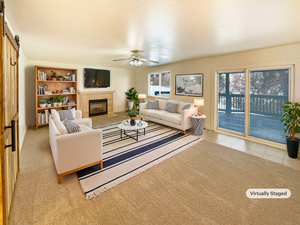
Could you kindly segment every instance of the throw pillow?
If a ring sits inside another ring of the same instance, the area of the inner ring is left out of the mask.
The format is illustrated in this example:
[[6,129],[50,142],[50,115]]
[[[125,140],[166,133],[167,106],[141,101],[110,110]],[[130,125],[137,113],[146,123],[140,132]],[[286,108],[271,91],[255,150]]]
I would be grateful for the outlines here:
[[62,111],[58,111],[60,118],[61,121],[64,121],[65,119],[70,120],[74,120],[75,118],[74,119],[73,114],[71,110],[60,110]]
[[190,109],[191,105],[189,104],[185,105],[182,109],[182,110],[189,109]]
[[147,109],[154,109],[158,110],[158,106],[159,102],[158,100],[154,101],[148,101],[147,105]]
[[53,119],[53,123],[54,122],[57,129],[62,135],[68,134],[68,132],[66,128],[63,123],[64,122],[62,122],[58,119]]
[[81,132],[81,128],[77,124],[72,122],[69,120],[65,119],[64,124],[66,128],[69,133],[76,133]]
[[166,111],[170,112],[171,113],[175,113],[176,111],[177,104],[176,103],[172,103],[168,102],[167,103],[165,110]]

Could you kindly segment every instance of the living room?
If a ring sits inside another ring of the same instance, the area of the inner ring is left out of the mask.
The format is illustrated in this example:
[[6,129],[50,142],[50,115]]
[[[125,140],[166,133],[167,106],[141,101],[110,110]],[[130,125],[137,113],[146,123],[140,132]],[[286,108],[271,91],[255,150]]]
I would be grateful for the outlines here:
[[[6,200],[2,216],[3,224],[96,224],[100,223],[113,224],[256,224],[297,224],[300,210],[300,196],[297,190],[299,186],[300,160],[297,147],[296,158],[287,151],[287,133],[281,120],[284,102],[300,103],[300,90],[296,87],[300,79],[300,32],[298,28],[300,3],[296,1],[239,1],[235,0],[213,1],[149,1],[137,2],[127,1],[49,2],[12,0],[5,2],[5,22],[13,37],[19,35],[18,79],[18,155],[19,168],[13,181],[12,190],[2,187],[2,196]],[[51,114],[49,123],[38,126],[38,113],[45,112],[40,107],[39,100],[47,99],[36,94],[37,83],[49,90],[54,98],[60,95],[69,97],[69,101],[76,99],[72,121],[83,131],[71,135],[59,112],[63,107],[46,107]],[[87,88],[87,69],[99,71],[109,71],[109,86]],[[107,114],[93,116],[87,115],[89,108],[88,101],[93,99],[107,98]],[[252,199],[246,194],[254,189],[263,193],[268,190],[287,191],[288,197],[275,197],[283,199]],[[65,86],[73,85],[75,93],[61,94],[64,88],[51,89],[52,82],[61,86],[64,81],[51,81],[51,69],[66,77]],[[132,88],[136,89],[135,102],[131,109],[126,94]],[[37,70],[46,71],[46,82],[38,81]],[[67,77],[67,67],[76,74],[75,82]],[[63,127],[58,127],[53,110],[58,111],[57,116]],[[10,179],[7,174],[2,185]],[[130,120],[130,114],[138,117]],[[10,65],[15,64],[10,57]],[[64,135],[60,129],[67,130]],[[153,83],[152,77],[158,77]],[[71,165],[77,160],[77,166]],[[163,80],[165,73],[168,79]]]

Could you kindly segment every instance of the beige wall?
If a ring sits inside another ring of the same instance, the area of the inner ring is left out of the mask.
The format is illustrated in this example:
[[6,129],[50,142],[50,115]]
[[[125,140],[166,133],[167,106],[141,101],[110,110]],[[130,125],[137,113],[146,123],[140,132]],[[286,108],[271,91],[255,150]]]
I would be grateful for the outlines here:
[[[126,110],[126,100],[125,91],[128,91],[130,88],[135,86],[135,71],[132,69],[118,68],[99,66],[84,65],[63,63],[51,62],[40,61],[34,60],[27,60],[26,67],[26,78],[25,82],[26,90],[26,100],[25,98],[26,106],[26,121],[28,125],[34,125],[35,123],[35,65],[68,68],[73,68],[78,70],[78,89],[83,89],[84,87],[83,78],[84,68],[106,69],[111,71],[111,88],[117,89],[114,93],[114,112],[118,112]],[[80,96],[78,96],[78,101],[80,101]],[[78,108],[80,110],[80,104]]]
[[214,129],[214,119],[213,115],[214,111],[214,98],[215,72],[218,70],[225,70],[248,69],[260,67],[262,68],[266,67],[294,65],[294,77],[293,84],[297,86],[294,91],[294,100],[300,102],[300,70],[298,69],[300,66],[300,44],[294,44],[285,46],[270,48],[239,53],[199,59],[175,63],[152,67],[139,68],[136,72],[136,85],[138,93],[143,93],[148,94],[148,80],[147,82],[148,73],[154,72],[167,71],[171,71],[171,99],[189,102],[193,102],[194,97],[188,97],[175,95],[175,74],[204,73],[203,93],[203,97],[205,101],[205,105],[199,110],[208,116],[205,122],[205,127],[208,129]]

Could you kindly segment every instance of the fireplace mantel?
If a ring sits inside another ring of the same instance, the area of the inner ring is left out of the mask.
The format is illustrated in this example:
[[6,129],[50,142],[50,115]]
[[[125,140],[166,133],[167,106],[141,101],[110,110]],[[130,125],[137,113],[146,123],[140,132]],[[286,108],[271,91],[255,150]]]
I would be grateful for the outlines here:
[[111,93],[115,92],[115,89],[113,88],[90,88],[86,89],[80,89],[78,90],[79,94],[94,94],[101,93],[99,94],[104,93]]
[[79,89],[78,91],[80,96],[81,104],[82,115],[85,119],[85,117],[89,117],[89,100],[106,99],[107,99],[107,114],[110,115],[114,115],[113,106],[113,94],[115,91],[115,89],[111,88],[95,88],[91,89]]

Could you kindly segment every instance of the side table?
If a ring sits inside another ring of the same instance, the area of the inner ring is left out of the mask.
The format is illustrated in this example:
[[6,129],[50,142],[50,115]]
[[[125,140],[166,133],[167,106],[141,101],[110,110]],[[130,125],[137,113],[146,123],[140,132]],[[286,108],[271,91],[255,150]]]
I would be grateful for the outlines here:
[[199,116],[191,116],[193,128],[193,134],[196,135],[203,135],[204,122],[205,122],[206,115],[201,114],[203,115]]

